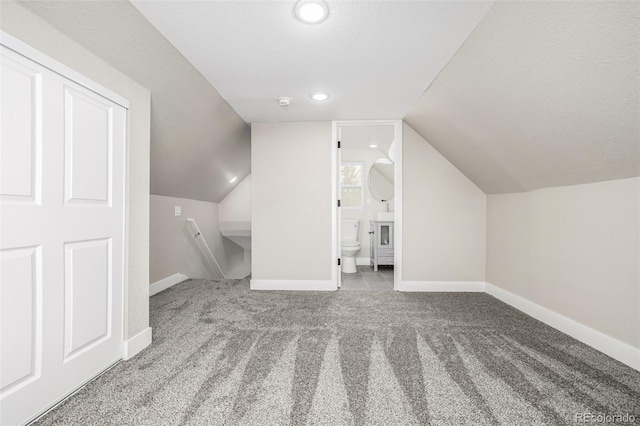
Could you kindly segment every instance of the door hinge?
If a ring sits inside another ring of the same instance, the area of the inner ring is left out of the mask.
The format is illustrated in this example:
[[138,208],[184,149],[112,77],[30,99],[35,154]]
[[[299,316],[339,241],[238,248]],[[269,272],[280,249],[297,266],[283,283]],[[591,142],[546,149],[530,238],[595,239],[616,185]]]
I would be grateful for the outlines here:
[[337,259],[338,263],[337,261],[339,267],[341,264],[341,259],[339,258]]
[[337,200],[337,206],[340,207],[341,207],[341,200]]
[[338,144],[338,148],[341,148],[341,141],[338,141],[337,144]]

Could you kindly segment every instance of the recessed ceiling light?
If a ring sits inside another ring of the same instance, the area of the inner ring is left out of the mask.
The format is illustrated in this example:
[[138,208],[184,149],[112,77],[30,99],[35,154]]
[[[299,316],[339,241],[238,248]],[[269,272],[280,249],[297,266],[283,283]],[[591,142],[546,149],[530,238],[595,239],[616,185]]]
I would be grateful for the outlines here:
[[369,147],[372,148],[376,148],[379,146],[376,144],[370,144]]
[[232,177],[229,181],[229,183],[233,183],[237,180],[237,176]]
[[330,94],[326,92],[314,92],[310,94],[311,99],[318,101],[325,101],[329,99],[330,98]]
[[303,22],[309,24],[317,24],[323,21],[327,18],[329,12],[327,4],[321,0],[299,0],[294,7],[294,12],[297,18]]

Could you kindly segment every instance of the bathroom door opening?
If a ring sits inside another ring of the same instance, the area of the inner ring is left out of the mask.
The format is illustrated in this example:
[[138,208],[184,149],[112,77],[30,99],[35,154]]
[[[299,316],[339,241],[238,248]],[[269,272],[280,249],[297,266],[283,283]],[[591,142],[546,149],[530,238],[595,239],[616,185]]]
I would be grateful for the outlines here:
[[335,150],[333,157],[333,191],[336,207],[333,216],[333,232],[334,250],[337,265],[332,276],[338,290],[396,290],[401,276],[401,183],[402,123],[399,119],[378,121],[345,121],[333,123]]

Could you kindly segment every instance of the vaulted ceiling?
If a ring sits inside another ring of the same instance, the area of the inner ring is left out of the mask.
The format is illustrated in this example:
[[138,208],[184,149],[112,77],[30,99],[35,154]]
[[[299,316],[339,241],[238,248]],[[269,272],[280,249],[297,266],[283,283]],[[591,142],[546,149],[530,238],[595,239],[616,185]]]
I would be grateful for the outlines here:
[[[109,0],[105,1],[25,1],[20,3],[151,91],[151,194],[218,202],[250,172],[250,127],[217,91],[128,1]],[[238,178],[233,184],[228,181],[234,176]]]
[[405,118],[410,125],[486,193],[520,192],[538,188],[585,183],[640,176],[640,3],[635,1],[617,2],[566,1],[516,2],[496,2],[446,67]]
[[[333,14],[321,25],[305,26],[292,17],[293,2],[211,2],[152,2],[100,1],[29,1],[22,4],[152,91],[151,193],[218,202],[233,188],[228,179],[236,175],[239,183],[250,171],[250,131],[247,122],[348,119],[403,118],[486,193],[527,191],[537,188],[599,181],[640,175],[640,3],[633,1],[609,2],[395,2],[328,2]],[[314,104],[308,97],[310,90],[329,90],[333,96],[325,105]],[[285,111],[274,102],[277,96],[292,96],[294,104]]]

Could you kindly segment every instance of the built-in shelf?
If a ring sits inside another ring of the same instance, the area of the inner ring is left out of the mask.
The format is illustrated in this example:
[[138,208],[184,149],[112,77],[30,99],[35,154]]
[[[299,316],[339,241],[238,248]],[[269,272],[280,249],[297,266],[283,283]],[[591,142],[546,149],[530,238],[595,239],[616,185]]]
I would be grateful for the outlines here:
[[249,251],[251,248],[251,222],[243,222],[228,221],[224,222],[219,222],[219,226],[222,236],[232,241],[244,249]]

